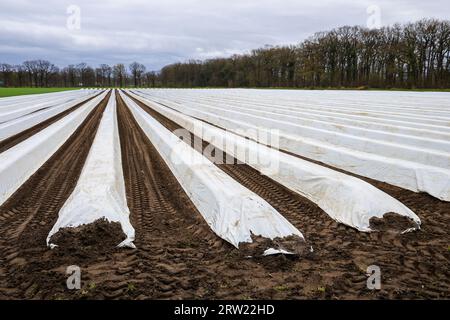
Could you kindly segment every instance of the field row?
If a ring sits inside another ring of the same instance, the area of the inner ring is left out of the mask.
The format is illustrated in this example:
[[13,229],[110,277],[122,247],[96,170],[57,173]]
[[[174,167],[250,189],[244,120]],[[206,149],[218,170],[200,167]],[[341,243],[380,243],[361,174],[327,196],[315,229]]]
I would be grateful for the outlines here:
[[[244,110],[233,118],[233,108],[211,101],[220,97],[216,90],[134,90],[108,91],[87,90],[56,94],[54,98],[41,96],[0,102],[6,119],[0,125],[14,133],[0,140],[0,230],[3,235],[0,239],[0,270],[10,278],[27,277],[27,268],[36,269],[42,255],[51,257],[55,268],[68,263],[79,263],[78,258],[84,255],[83,241],[101,241],[105,251],[116,245],[137,248],[137,252],[119,251],[111,261],[111,251],[104,255],[96,251],[88,255],[86,268],[94,268],[90,275],[94,280],[101,272],[117,272],[117,277],[124,280],[128,272],[122,273],[121,261],[134,270],[145,270],[154,281],[165,283],[164,276],[183,265],[187,281],[200,281],[206,285],[218,268],[233,281],[239,281],[239,274],[224,266],[232,261],[238,265],[246,264],[248,269],[239,272],[256,272],[251,262],[246,263],[238,256],[231,258],[233,249],[223,245],[228,242],[245,256],[279,253],[295,253],[305,258],[314,253],[326,265],[334,264],[339,271],[348,268],[346,255],[365,256],[361,250],[381,255],[380,261],[389,261],[399,254],[405,257],[407,245],[407,266],[395,266],[395,272],[402,270],[415,275],[415,252],[437,253],[437,242],[445,242],[445,228],[449,213],[448,203],[379,182],[360,177],[308,157],[283,149],[282,140],[294,134],[284,132],[282,126],[276,133],[280,139],[280,150],[258,140],[260,135],[246,136],[246,125],[253,124],[259,130],[271,131],[275,126],[264,127],[255,120],[278,121],[273,111],[270,117],[254,116],[260,108]],[[391,230],[402,241],[394,242],[383,236],[365,236],[360,231],[382,231]],[[167,292],[192,292],[190,288],[173,282]],[[242,93],[237,90],[226,92],[227,99],[237,99]],[[296,276],[292,270],[288,273],[294,277],[308,277],[308,269],[302,269]],[[0,280],[0,288],[15,286],[10,280]],[[416,232],[401,234],[420,227],[426,229],[420,238]],[[430,268],[445,267],[437,257]],[[77,230],[72,234],[69,227],[83,228],[81,241]],[[28,292],[31,287],[18,287],[17,295]],[[104,217],[113,225],[103,226],[97,223]],[[188,269],[195,269],[199,276],[188,275]],[[45,242],[56,250],[45,252]],[[242,126],[224,126],[239,121]],[[358,278],[358,268],[349,272]],[[159,266],[162,260],[173,267]],[[337,287],[349,289],[346,284],[341,283]],[[208,273],[193,267],[193,262]],[[234,295],[230,290],[221,297]],[[42,273],[43,280],[51,275]],[[218,241],[211,231],[223,240]],[[95,231],[89,229],[96,222]],[[158,293],[163,294],[164,283]]]
[[422,95],[415,93],[365,92],[322,92],[262,90],[134,90],[136,94],[151,101],[234,132],[244,131],[246,137],[265,143],[251,133],[256,131],[260,132],[269,131],[278,138],[279,149],[340,169],[362,176],[381,181],[417,192],[425,192],[442,200],[450,201],[450,99],[448,93],[431,93]]
[[[120,245],[133,246],[134,230],[128,219],[129,211],[126,202],[116,111],[116,92],[104,91],[61,119],[0,154],[2,180],[0,201],[4,202],[13,194],[61,147],[100,102],[109,94],[108,103],[82,173],[75,189],[59,213],[59,218],[47,237],[47,244],[53,246],[50,238],[62,228],[85,225],[103,218],[113,222],[119,222],[127,237]],[[225,150],[228,155],[264,174],[291,190],[300,194],[316,204],[333,219],[362,231],[371,231],[371,218],[381,218],[387,213],[396,213],[413,221],[403,232],[420,227],[420,220],[418,216],[398,201],[364,181],[337,171],[279,151],[231,132],[227,132],[190,116],[198,117],[198,113],[186,115],[180,112],[190,109],[179,104],[177,111],[173,110],[174,105],[164,99],[165,104],[158,103],[152,105],[153,110],[184,128],[188,134],[200,134],[200,141],[210,144],[217,152]],[[120,99],[124,100],[141,128],[158,151],[182,187],[212,230],[219,236],[238,248],[240,243],[251,243],[253,235],[271,239],[295,236],[304,242],[304,235],[262,198],[227,175],[200,150],[187,144],[139,107],[130,97],[137,98],[142,104],[147,101],[134,94],[130,96],[120,91]],[[30,128],[30,118],[44,120],[58,112],[63,112],[98,92],[87,91],[61,94],[53,98],[43,97],[36,103],[17,101],[1,106],[5,110],[3,123],[19,132]],[[299,251],[279,244],[277,248],[267,247],[265,253],[294,252]],[[217,119],[227,111],[216,107]],[[267,168],[267,160],[276,166]],[[199,110],[198,106],[189,110]],[[251,113],[241,113],[247,115],[251,118]]]

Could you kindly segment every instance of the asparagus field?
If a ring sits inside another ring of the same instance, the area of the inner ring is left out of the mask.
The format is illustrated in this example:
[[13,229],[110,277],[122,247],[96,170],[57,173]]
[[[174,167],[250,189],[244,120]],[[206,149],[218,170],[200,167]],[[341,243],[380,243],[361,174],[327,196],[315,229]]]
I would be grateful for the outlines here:
[[[0,299],[274,299],[382,299],[450,298],[450,92],[333,91],[230,89],[136,89],[86,89],[0,99]],[[81,290],[69,290],[67,283],[69,266],[78,266],[81,273]],[[381,288],[372,291],[367,280],[374,265],[381,271]]]

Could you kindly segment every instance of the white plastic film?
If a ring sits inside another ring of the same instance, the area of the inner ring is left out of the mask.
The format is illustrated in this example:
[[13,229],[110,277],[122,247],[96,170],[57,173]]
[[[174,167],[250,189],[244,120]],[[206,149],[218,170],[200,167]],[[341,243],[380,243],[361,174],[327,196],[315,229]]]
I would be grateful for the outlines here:
[[62,228],[79,226],[92,223],[99,219],[104,218],[110,222],[119,222],[126,237],[118,246],[125,246],[135,248],[134,243],[135,231],[130,222],[129,217],[130,212],[127,204],[121,157],[120,139],[119,138],[115,95],[114,90],[111,95],[89,153],[76,186],[74,190],[61,209],[57,221],[49,233],[46,244],[52,247],[56,244],[50,243],[51,237]]
[[88,102],[75,111],[13,147],[0,154],[0,205],[4,203],[22,184],[46,162],[64,143],[75,131],[88,115],[106,95],[106,92]]
[[252,242],[251,234],[271,239],[294,235],[304,239],[302,233],[297,229],[263,199],[234,180],[218,168],[201,154],[182,141],[134,103],[131,99],[120,93],[138,123],[166,163],[180,184],[210,227],[217,235],[238,248],[241,242]]
[[[321,141],[294,134],[285,133],[281,125],[279,133],[279,147],[283,150],[322,162],[341,169],[417,192],[426,192],[433,196],[446,201],[450,201],[450,169],[438,167],[427,164],[414,162],[413,160],[406,160],[388,157],[374,153],[364,152],[345,147],[339,146],[329,142]],[[233,117],[224,112],[218,114],[191,107],[189,103],[184,104],[163,100],[165,105],[189,115],[204,120],[232,131],[247,129],[252,129],[261,131],[268,130],[257,121],[244,121],[239,117]],[[147,90],[145,97],[153,101],[159,101],[148,94],[152,90]],[[258,137],[248,136],[257,140]],[[431,153],[427,158],[432,158]]]
[[[145,103],[153,109],[184,128],[192,132],[201,132],[202,138],[220,149],[225,150],[234,157],[270,177],[281,184],[314,202],[327,213],[330,217],[339,222],[355,228],[361,231],[371,231],[369,226],[371,217],[381,218],[385,213],[395,213],[408,217],[420,226],[420,219],[409,209],[397,200],[368,183],[356,178],[339,172],[287,154],[218,128],[158,104],[154,103],[132,94],[132,96]],[[237,150],[245,150],[244,153]]]
[[70,102],[68,102],[49,108],[47,108],[41,111],[32,113],[16,119],[0,124],[0,141],[4,140],[12,136],[28,129],[52,117],[57,115],[86,100],[98,93],[93,93],[93,94],[76,99]]

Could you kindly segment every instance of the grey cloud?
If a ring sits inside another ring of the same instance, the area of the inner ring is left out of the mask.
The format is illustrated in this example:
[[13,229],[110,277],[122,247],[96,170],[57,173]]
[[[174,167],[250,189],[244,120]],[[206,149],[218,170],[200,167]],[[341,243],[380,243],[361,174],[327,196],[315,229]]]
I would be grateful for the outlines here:
[[[450,3],[444,0],[427,1],[407,0],[395,1],[379,0],[375,1],[331,0],[318,1],[288,0],[170,0],[166,1],[122,0],[93,1],[81,0],[48,0],[40,1],[18,0],[2,0],[0,7],[0,61],[19,63],[27,59],[44,58],[62,66],[83,61],[91,64],[139,61],[155,70],[168,63],[190,59],[201,59],[240,53],[269,44],[295,44],[316,32],[343,25],[365,25],[367,18],[366,8],[377,4],[381,10],[381,21],[383,25],[417,20],[426,17],[449,19]],[[68,30],[66,26],[67,7],[72,4],[81,7],[81,30]]]

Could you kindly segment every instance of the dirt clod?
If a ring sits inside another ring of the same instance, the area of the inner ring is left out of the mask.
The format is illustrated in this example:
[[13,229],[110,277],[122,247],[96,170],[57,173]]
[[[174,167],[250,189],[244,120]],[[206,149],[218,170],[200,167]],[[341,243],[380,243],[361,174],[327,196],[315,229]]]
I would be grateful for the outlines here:
[[392,232],[402,232],[408,229],[412,228],[416,228],[417,226],[415,222],[409,218],[395,213],[385,213],[382,218],[374,217],[370,218],[370,228],[375,231]]
[[50,242],[56,244],[59,249],[67,250],[67,252],[73,252],[77,250],[101,251],[101,249],[106,247],[108,248],[116,246],[126,238],[126,236],[123,232],[120,224],[116,222],[110,222],[105,219],[99,219],[92,223],[73,228],[70,227],[61,229],[51,237]]

